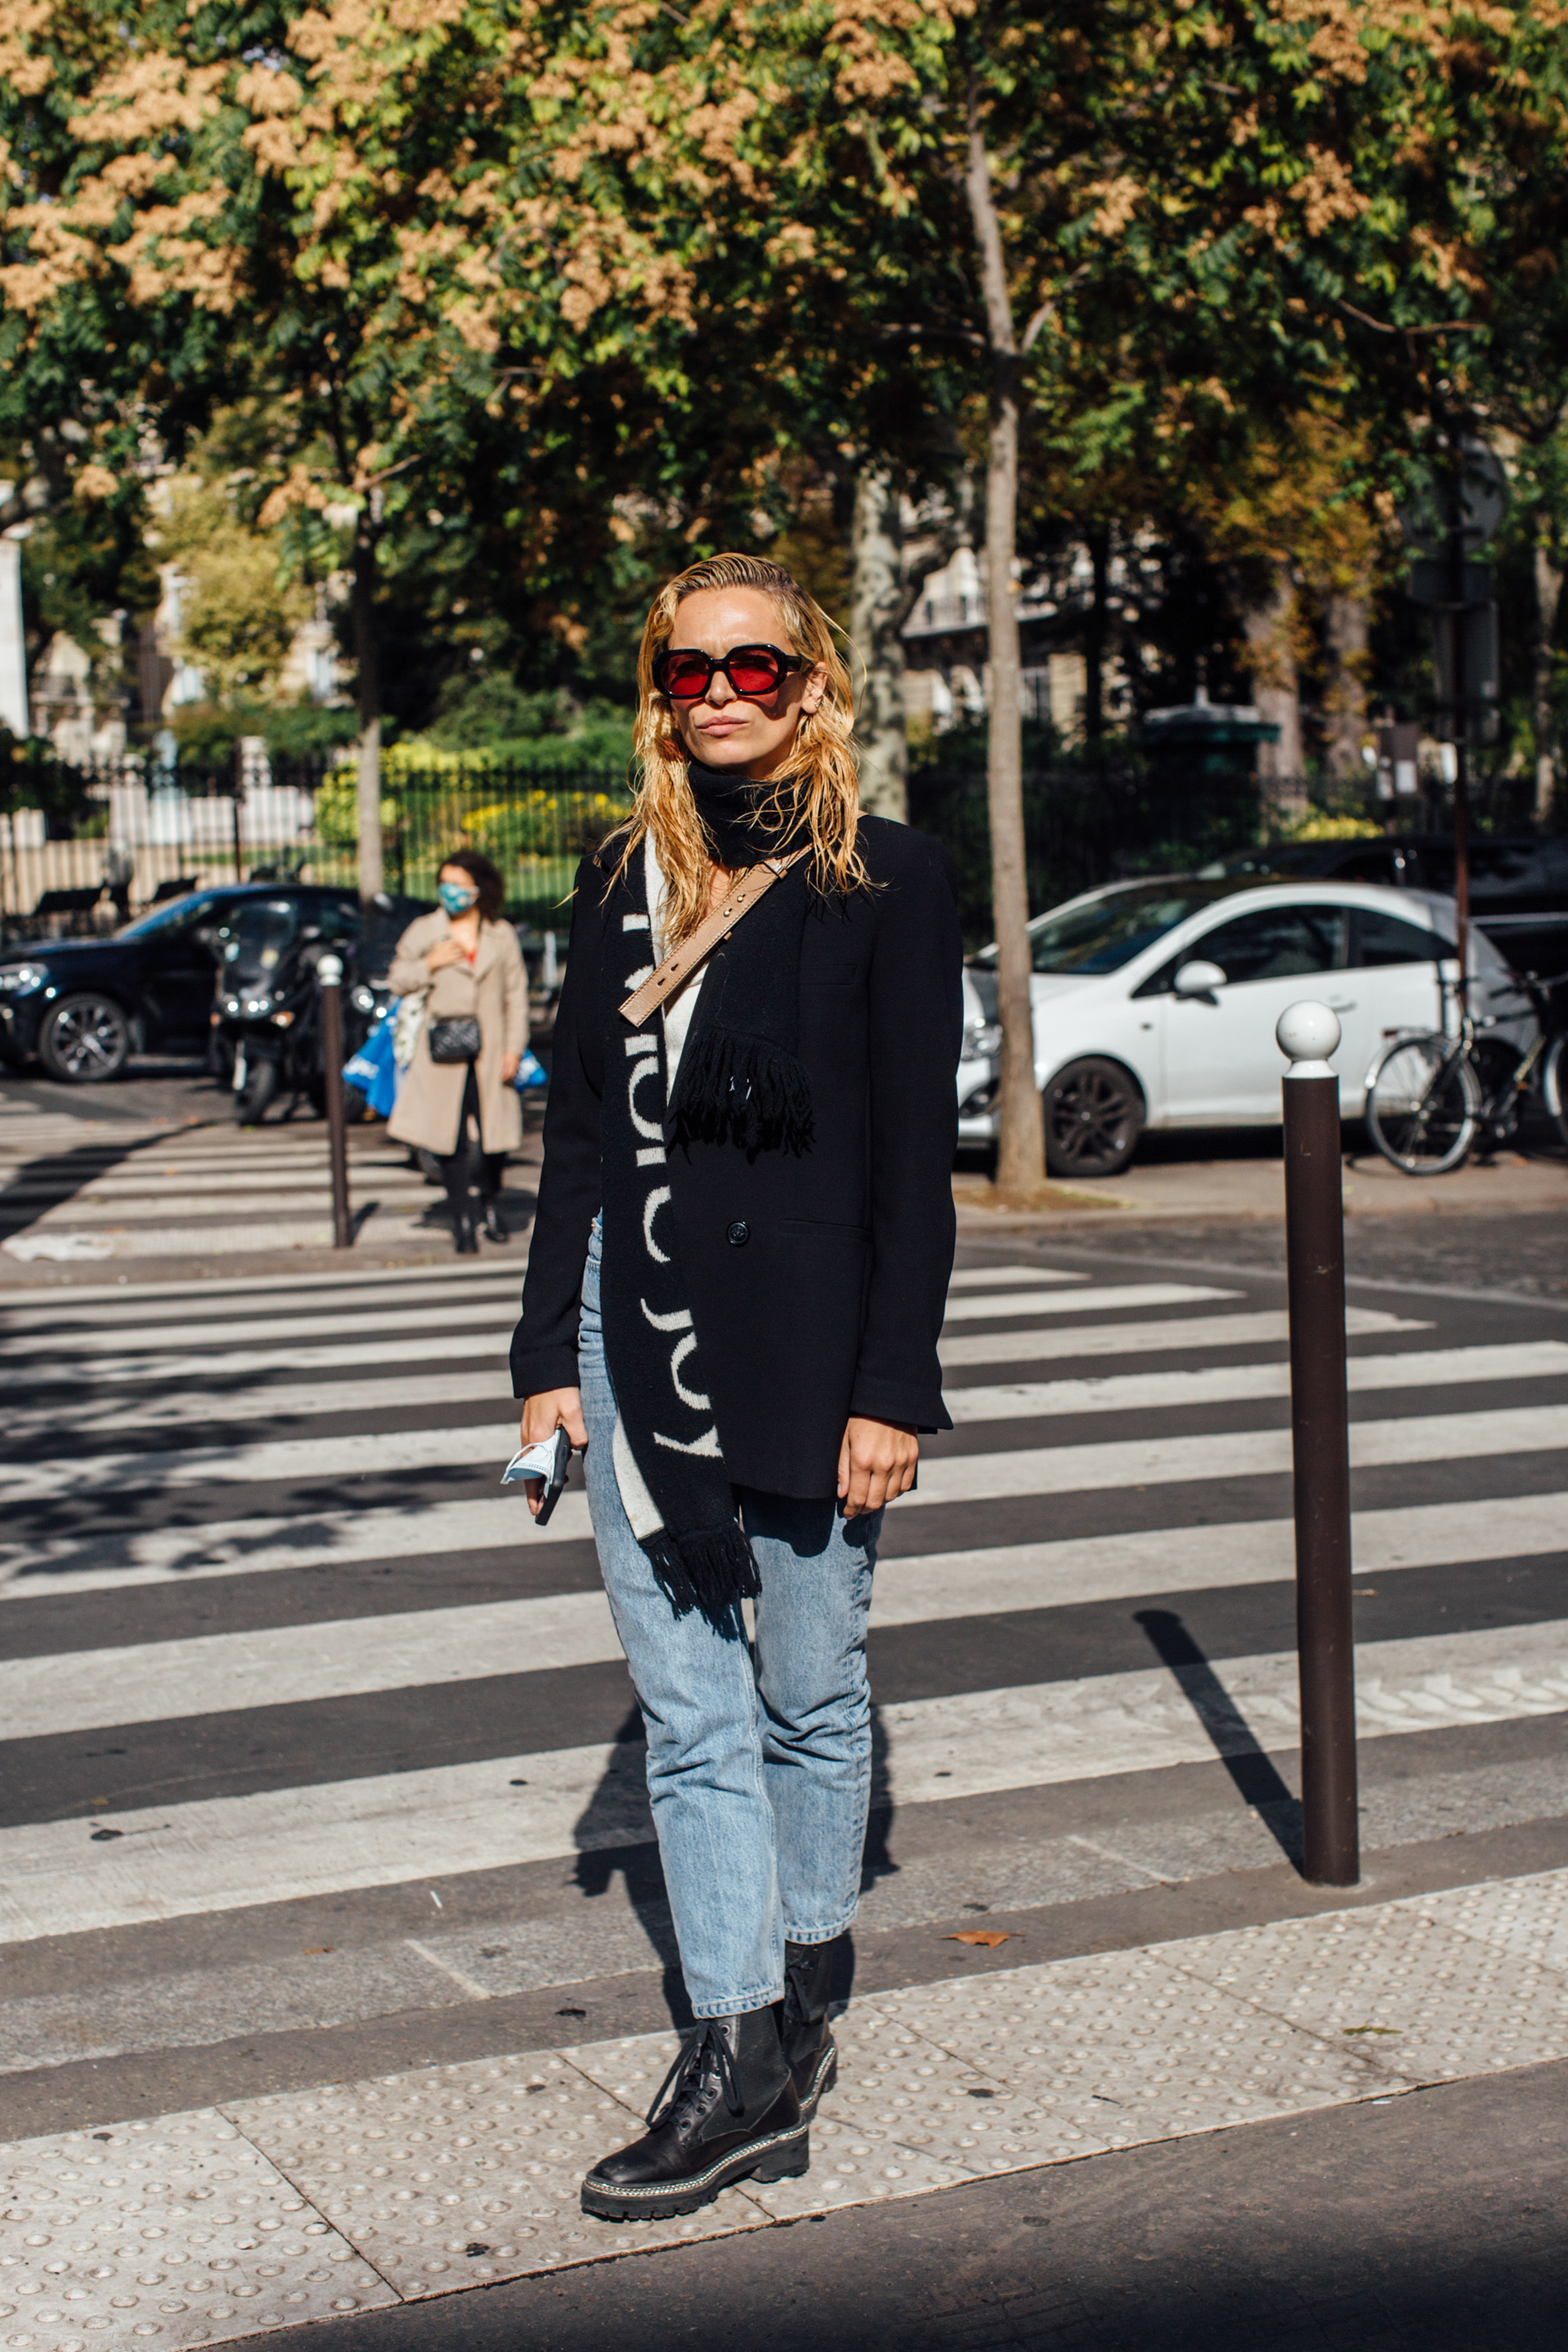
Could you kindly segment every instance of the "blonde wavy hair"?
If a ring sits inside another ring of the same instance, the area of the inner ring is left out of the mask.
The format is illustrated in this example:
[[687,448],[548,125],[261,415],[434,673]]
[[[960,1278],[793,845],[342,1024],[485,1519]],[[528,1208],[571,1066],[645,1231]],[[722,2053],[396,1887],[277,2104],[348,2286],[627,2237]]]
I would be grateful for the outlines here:
[[768,595],[780,613],[788,650],[827,673],[826,691],[816,711],[800,717],[790,756],[757,812],[763,824],[782,828],[799,819],[810,835],[810,883],[825,895],[869,887],[869,879],[858,846],[858,799],[852,681],[827,614],[783,566],[752,556],[728,552],[692,565],[665,583],[649,611],[638,655],[634,762],[638,777],[636,799],[616,868],[617,877],[644,840],[651,836],[667,889],[668,937],[673,945],[690,934],[707,914],[711,856],[689,784],[670,704],[653,681],[653,663],[672,640],[679,606],[688,595],[705,591],[746,587]]

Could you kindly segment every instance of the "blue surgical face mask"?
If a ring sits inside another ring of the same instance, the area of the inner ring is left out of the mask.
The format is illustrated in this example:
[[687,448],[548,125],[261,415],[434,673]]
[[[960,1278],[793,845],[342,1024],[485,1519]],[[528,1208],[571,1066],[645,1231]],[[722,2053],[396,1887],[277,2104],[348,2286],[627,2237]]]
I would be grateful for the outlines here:
[[479,896],[477,888],[443,881],[437,886],[437,897],[443,908],[450,918],[458,918],[475,904]]

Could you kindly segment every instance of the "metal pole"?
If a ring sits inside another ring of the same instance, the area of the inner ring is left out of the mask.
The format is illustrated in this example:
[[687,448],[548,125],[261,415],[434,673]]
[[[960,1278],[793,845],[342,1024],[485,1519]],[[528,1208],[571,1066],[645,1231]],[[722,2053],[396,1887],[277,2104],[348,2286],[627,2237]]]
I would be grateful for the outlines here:
[[[1456,741],[1456,778],[1454,789],[1453,823],[1455,862],[1456,941],[1458,971],[1458,1003],[1462,1013],[1468,1005],[1468,953],[1470,917],[1468,837],[1468,745],[1462,731]],[[1465,615],[1456,615],[1456,636],[1463,641]]]
[[323,954],[316,966],[321,1005],[325,1087],[333,1205],[334,1247],[352,1247],[342,1074],[343,1053],[341,992],[343,967],[338,955]]
[[1457,949],[1458,967],[1458,1006],[1462,1015],[1468,1005],[1468,951],[1469,921],[1468,800],[1468,752],[1469,730],[1469,691],[1467,654],[1468,619],[1463,446],[1455,444],[1455,472],[1450,485],[1452,526],[1447,551],[1450,575],[1451,677],[1454,700],[1453,721],[1456,764],[1453,809]]
[[1305,1878],[1332,1887],[1356,1884],[1359,1866],[1339,1080],[1327,1061],[1340,1042],[1340,1024],[1329,1006],[1307,1002],[1288,1008],[1278,1024],[1276,1039],[1291,1064],[1283,1084],[1284,1132]]

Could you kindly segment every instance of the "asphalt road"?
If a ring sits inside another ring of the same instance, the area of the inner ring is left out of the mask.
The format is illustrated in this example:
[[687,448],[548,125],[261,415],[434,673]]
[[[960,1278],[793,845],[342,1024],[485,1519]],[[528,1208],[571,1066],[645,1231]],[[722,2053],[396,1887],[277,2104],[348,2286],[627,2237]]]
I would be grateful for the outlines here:
[[[6,1949],[0,2032],[10,2133],[24,2138],[471,2058],[649,2032],[684,2016],[672,1931],[640,1787],[639,1728],[577,1496],[531,1541],[494,1485],[510,1440],[503,1365],[519,1268],[502,1258],[331,1275],[78,1281],[71,1297],[0,1306],[12,1465],[0,1550],[0,1860]],[[840,1993],[868,1995],[1301,1912],[1296,1755],[1277,1729],[1294,1629],[1282,1278],[1245,1236],[1161,1228],[965,1244],[943,1348],[954,1431],[931,1443],[920,1492],[889,1516],[871,1643],[878,1770],[860,1922]],[[345,2343],[685,2344],[732,2325],[771,2352],[811,2345],[1440,2345],[1560,2342],[1565,2301],[1561,2072],[1551,2068],[1062,2167],[338,2324]],[[1568,1658],[1568,1330],[1546,1242],[1511,1231],[1465,1258],[1446,1219],[1438,1267],[1407,1239],[1352,1297],[1359,1674],[1386,1696],[1386,1717],[1362,1748],[1368,1891],[1384,1895],[1558,1868],[1568,1861],[1568,1764],[1561,1713],[1496,1694]],[[137,1079],[137,1115],[179,1096],[179,1078]],[[950,1940],[979,1922],[1008,1939],[990,1951]]]

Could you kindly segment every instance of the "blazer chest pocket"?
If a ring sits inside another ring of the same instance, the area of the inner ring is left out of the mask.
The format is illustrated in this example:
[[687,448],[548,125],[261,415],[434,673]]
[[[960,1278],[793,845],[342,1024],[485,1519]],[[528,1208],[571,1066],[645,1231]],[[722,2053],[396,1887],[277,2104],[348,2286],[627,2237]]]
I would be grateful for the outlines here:
[[852,962],[839,962],[818,967],[803,973],[801,985],[805,987],[847,988],[856,985],[860,977],[859,967]]

